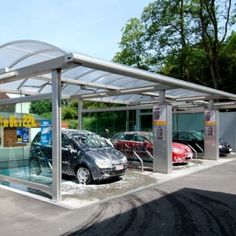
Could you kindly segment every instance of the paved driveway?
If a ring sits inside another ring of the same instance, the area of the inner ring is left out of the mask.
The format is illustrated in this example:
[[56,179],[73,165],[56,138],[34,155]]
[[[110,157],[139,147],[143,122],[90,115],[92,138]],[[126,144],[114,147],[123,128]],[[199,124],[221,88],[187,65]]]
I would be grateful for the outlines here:
[[214,235],[231,236],[236,235],[236,161],[215,167],[187,176],[161,184],[116,200],[102,204],[85,222],[64,235],[160,235],[174,235],[178,236],[189,235]]
[[168,235],[182,235],[213,235],[232,236],[236,235],[236,160],[168,181],[160,184],[160,183],[133,193],[113,199],[74,210],[70,210],[11,192],[0,189],[0,205],[1,211],[0,215],[1,231],[0,236],[13,235],[35,235],[51,235],[103,235]]

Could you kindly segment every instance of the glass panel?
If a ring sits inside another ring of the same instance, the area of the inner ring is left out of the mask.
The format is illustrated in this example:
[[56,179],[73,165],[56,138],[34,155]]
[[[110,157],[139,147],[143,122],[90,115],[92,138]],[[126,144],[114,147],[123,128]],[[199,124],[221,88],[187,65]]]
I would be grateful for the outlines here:
[[44,86],[40,92],[41,94],[46,93],[51,93],[52,92],[52,88],[51,84],[46,84],[48,85]]
[[91,82],[95,82],[95,83],[98,81],[96,80],[102,77],[107,74],[106,72],[97,70],[95,71],[94,71],[79,78],[80,79],[83,81]]
[[[51,140],[50,131],[47,135],[46,139],[50,140],[50,144],[43,146],[40,139],[41,138],[40,131],[44,128],[46,131],[46,126],[41,126],[46,123],[50,124],[50,120],[41,116],[30,113],[30,103],[18,103],[20,104],[2,105],[0,107],[0,174],[3,175],[40,184],[51,186],[52,182],[52,174],[51,165],[49,161],[44,160],[43,151],[49,147],[47,151],[49,155],[47,159],[50,159],[50,149]],[[50,130],[51,126],[47,126],[48,130]]]
[[128,130],[133,130],[134,128],[135,116],[134,112],[130,111],[126,112],[127,111],[120,111],[112,112],[114,111],[110,112],[104,112],[85,114],[83,116],[83,129],[90,131],[107,138],[113,138],[121,132]]
[[92,72],[92,71],[96,71],[93,69],[88,68],[80,66],[79,66],[77,67],[73,67],[75,68],[68,69],[62,72],[62,77],[68,78],[71,79],[76,79],[78,76],[78,79],[82,78],[85,75]]
[[49,60],[60,56],[63,55],[61,52],[48,52],[46,53],[33,55],[33,56],[28,55],[28,58],[26,58],[18,63],[13,67],[14,69],[21,68],[25,66],[31,65],[41,62]]
[[[28,65],[32,65],[34,63],[47,60],[51,58],[54,58],[65,54],[63,51],[58,48],[46,43],[37,41],[30,40],[26,40],[24,41],[17,41],[1,46],[0,44],[0,68],[8,67],[9,66],[13,64],[17,61],[22,58],[24,59],[18,63],[13,68],[17,68]],[[42,51],[46,51],[42,53],[39,52]],[[36,55],[30,56],[35,53]]]
[[9,66],[11,64],[20,57],[22,57],[25,53],[25,52],[23,53],[19,51],[14,51],[14,53],[11,49],[7,48],[0,48],[0,68],[3,68]]
[[197,96],[205,96],[206,94],[195,92],[189,90],[183,89],[174,89],[166,91],[166,95],[175,96],[181,97],[182,96],[186,97]]

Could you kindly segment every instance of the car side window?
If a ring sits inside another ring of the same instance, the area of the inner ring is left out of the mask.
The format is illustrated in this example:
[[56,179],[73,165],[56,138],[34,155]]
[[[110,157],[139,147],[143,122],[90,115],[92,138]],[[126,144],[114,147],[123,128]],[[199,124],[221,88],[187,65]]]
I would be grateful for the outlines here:
[[145,137],[139,135],[135,135],[134,137],[134,141],[143,142],[144,142],[145,138]]
[[130,141],[134,140],[134,138],[132,134],[126,134],[124,138],[124,140]]
[[68,147],[70,145],[70,141],[63,133],[62,135],[62,147]]
[[185,140],[190,141],[194,140],[193,139],[192,135],[190,133],[186,133],[186,137]]
[[186,134],[187,133],[180,133],[179,135],[179,139],[184,140],[188,140],[188,138]]
[[120,135],[120,137],[119,135],[117,139],[120,140],[125,140],[125,135]]

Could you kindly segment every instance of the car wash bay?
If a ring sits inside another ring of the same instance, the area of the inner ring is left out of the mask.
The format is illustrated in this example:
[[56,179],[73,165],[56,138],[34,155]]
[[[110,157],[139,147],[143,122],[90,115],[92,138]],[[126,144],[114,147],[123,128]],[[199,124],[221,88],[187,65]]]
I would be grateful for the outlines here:
[[[83,101],[108,102],[106,103],[120,104],[127,109],[136,106],[137,110],[139,106],[151,105],[153,110],[154,157],[153,162],[153,171],[158,173],[169,174],[173,171],[171,160],[172,122],[172,107],[183,107],[185,108],[197,106],[204,107],[205,145],[205,159],[218,161],[219,157],[218,149],[219,135],[219,114],[218,110],[221,105],[219,100],[227,101],[235,106],[236,95],[169,77],[137,69],[114,63],[96,59],[76,53],[69,53],[59,48],[43,42],[28,40],[7,43],[0,46],[0,65],[1,69],[0,74],[0,90],[5,93],[18,94],[18,97],[1,99],[0,104],[2,106],[48,99],[52,101],[52,178],[52,185],[44,185],[31,179],[21,179],[16,177],[4,175],[4,171],[0,176],[0,180],[20,184],[46,192],[51,195],[53,200],[60,202],[62,190],[61,167],[62,162],[61,157],[61,99],[72,98],[76,98],[80,101],[78,109],[79,117],[79,128],[82,128],[82,115]],[[3,118],[7,121],[3,125],[13,128],[18,127],[22,120]]]

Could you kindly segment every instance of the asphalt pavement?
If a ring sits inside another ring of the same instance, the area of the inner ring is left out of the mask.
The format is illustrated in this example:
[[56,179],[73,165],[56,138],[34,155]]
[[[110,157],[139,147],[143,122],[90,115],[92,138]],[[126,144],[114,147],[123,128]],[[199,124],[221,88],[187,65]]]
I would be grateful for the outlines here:
[[[1,226],[0,233],[1,236],[26,236],[30,235],[39,236],[53,236],[64,235],[62,236],[89,235],[107,235],[119,236],[128,235],[171,235],[180,236],[189,235],[193,236],[202,235],[213,235],[232,236],[236,235],[236,158],[228,162],[215,166],[182,176],[148,186],[128,194],[105,200],[76,209],[67,209],[60,206],[39,200],[14,192],[0,188],[0,222]],[[102,195],[103,189],[99,189]]]

